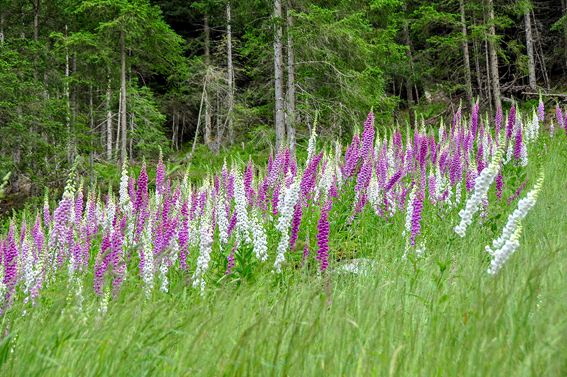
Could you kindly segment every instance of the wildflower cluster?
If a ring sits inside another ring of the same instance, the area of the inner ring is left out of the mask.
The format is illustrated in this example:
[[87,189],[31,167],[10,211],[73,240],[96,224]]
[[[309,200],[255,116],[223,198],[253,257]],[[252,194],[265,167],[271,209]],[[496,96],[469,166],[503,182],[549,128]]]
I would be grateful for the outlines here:
[[[34,302],[46,284],[63,277],[71,296],[80,304],[87,293],[84,287],[93,285],[92,293],[102,302],[101,313],[105,312],[109,300],[117,297],[128,274],[137,275],[144,294],[150,298],[155,287],[168,293],[172,270],[182,274],[194,288],[203,292],[218,270],[229,280],[241,270],[246,254],[257,259],[247,267],[270,263],[275,274],[284,272],[287,253],[295,252],[305,267],[316,265],[320,273],[325,273],[333,262],[334,252],[331,243],[336,208],[349,208],[349,213],[343,218],[352,222],[367,215],[379,217],[383,223],[393,223],[397,212],[405,216],[405,231],[406,252],[421,257],[426,253],[425,240],[428,225],[422,219],[432,211],[442,219],[465,200],[455,232],[463,238],[476,212],[487,209],[489,188],[495,181],[495,191],[500,199],[504,182],[502,168],[507,165],[519,170],[528,163],[529,146],[537,141],[544,112],[541,104],[528,120],[514,108],[506,115],[499,108],[493,123],[479,116],[477,104],[468,120],[459,108],[450,128],[441,125],[437,137],[423,126],[405,130],[398,128],[378,133],[374,126],[374,115],[369,114],[361,134],[355,133],[345,151],[338,142],[332,151],[317,150],[315,125],[309,138],[307,162],[299,164],[288,148],[283,148],[270,158],[266,170],[251,163],[225,165],[219,174],[207,176],[201,184],[189,183],[186,175],[181,182],[168,179],[167,167],[161,155],[157,166],[155,185],[151,188],[145,162],[137,179],[129,171],[127,163],[123,164],[118,195],[110,187],[106,196],[94,187],[86,189],[72,169],[64,194],[57,207],[52,210],[46,199],[42,212],[20,221],[12,220],[8,234],[0,240],[0,310],[4,312],[17,300]],[[518,205],[499,238],[493,242],[494,251],[486,247],[494,257],[489,273],[495,274],[519,244],[519,223],[533,206],[543,182],[541,177],[532,191]],[[303,248],[296,247],[297,240],[306,240]],[[93,276],[92,284],[83,283],[87,276]],[[563,114],[557,111],[558,121],[563,124]],[[316,242],[310,244],[309,231]]]

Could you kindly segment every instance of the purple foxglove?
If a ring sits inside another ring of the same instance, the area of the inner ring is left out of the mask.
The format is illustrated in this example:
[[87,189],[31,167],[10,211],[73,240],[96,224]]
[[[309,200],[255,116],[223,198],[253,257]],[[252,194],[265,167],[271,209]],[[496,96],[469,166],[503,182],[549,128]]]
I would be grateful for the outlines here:
[[473,138],[476,138],[477,134],[478,120],[479,104],[478,101],[477,101],[472,111],[471,116],[471,129]]
[[423,207],[423,198],[424,200],[423,188],[420,187],[417,191],[415,198],[413,202],[413,209],[411,221],[412,226],[411,229],[411,234],[410,238],[411,246],[415,246],[415,240],[416,236],[421,234],[421,223],[420,225],[421,219],[421,214]]
[[321,214],[317,226],[318,230],[317,239],[318,249],[316,258],[320,263],[320,271],[324,271],[328,267],[329,237],[329,233],[330,229],[328,220],[328,216],[331,210],[332,206],[332,199],[330,199],[321,207]]
[[[272,194],[272,215],[275,216],[278,214],[279,208],[279,199],[280,191],[282,187],[280,182],[278,182],[275,186],[273,191]],[[284,192],[286,188],[284,184]]]
[[165,187],[164,180],[166,172],[165,171],[165,166],[163,162],[163,155],[161,149],[160,150],[159,159],[156,172],[156,197],[158,198],[157,202],[160,202],[159,198],[165,193]]
[[388,181],[384,189],[385,192],[387,192],[395,186],[395,185],[401,177],[403,173],[403,171],[401,170],[399,170],[394,173],[394,174]]
[[523,142],[522,137],[522,129],[521,125],[520,125],[517,130],[515,137],[514,150],[514,159],[517,164],[518,164],[521,157],[522,151],[522,146]]
[[556,108],[556,113],[557,121],[560,129],[564,124],[564,120],[562,111],[559,106],[558,104]]
[[[244,184],[246,197],[248,201],[248,206],[252,207],[254,203],[254,191],[252,187],[253,175],[254,167],[252,163],[252,160],[250,158],[248,165],[244,174]],[[289,150],[288,152],[288,158],[289,156]]]
[[148,182],[148,176],[146,172],[146,166],[144,161],[137,183],[136,198],[134,204],[134,209],[137,211],[141,211],[143,207],[147,206],[148,200],[147,186]]
[[300,200],[294,207],[293,218],[292,217],[291,227],[290,244],[289,246],[291,251],[293,249],[297,240],[298,236],[299,229],[303,213],[303,204]]
[[516,111],[515,104],[513,104],[508,117],[508,121],[506,131],[506,140],[508,140],[512,137],[513,133],[514,126],[516,121]]
[[353,174],[356,169],[359,157],[359,149],[360,141],[359,137],[356,132],[353,136],[351,145],[347,149],[345,155],[345,162],[343,166],[343,175],[345,180],[349,178]]
[[496,194],[500,202],[502,199],[503,185],[504,183],[503,182],[502,169],[500,165],[500,168],[496,177]]
[[102,297],[102,287],[104,283],[104,274],[108,268],[108,265],[110,261],[112,249],[111,248],[111,235],[107,232],[103,237],[100,251],[97,258],[94,268],[94,278],[93,289],[98,296]]
[[528,177],[526,177],[526,179],[519,187],[514,194],[509,197],[508,201],[508,205],[510,205],[512,201],[519,197],[520,194],[523,189],[525,188],[528,181]]
[[502,118],[502,109],[499,107],[498,107],[496,112],[495,119],[496,128],[495,129],[495,139],[498,144],[498,142],[499,136],[501,128]]
[[362,142],[360,148],[359,155],[361,159],[366,159],[368,154],[371,149],[374,142],[375,132],[373,123],[374,117],[373,113],[370,112],[364,125],[364,130],[361,136]]
[[545,111],[544,103],[542,99],[541,92],[539,97],[538,114],[538,120],[540,121],[544,121]]

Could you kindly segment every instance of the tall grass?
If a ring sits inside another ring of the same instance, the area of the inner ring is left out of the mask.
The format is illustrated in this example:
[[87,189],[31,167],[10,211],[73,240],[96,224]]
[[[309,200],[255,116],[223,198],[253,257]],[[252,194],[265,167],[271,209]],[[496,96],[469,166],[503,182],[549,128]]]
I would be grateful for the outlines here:
[[[487,274],[490,257],[483,247],[498,235],[473,222],[465,238],[457,237],[449,228],[457,223],[457,217],[433,220],[424,231],[428,250],[426,258],[401,260],[405,245],[400,235],[404,220],[379,225],[380,219],[367,212],[345,232],[338,231],[342,224],[339,209],[331,214],[331,256],[337,260],[338,252],[373,258],[379,267],[371,273],[354,275],[332,273],[315,276],[304,267],[276,277],[269,272],[255,274],[257,281],[234,280],[212,287],[203,297],[178,275],[172,274],[169,294],[156,289],[149,301],[141,294],[137,274],[128,274],[119,298],[108,303],[107,315],[99,316],[100,302],[86,300],[79,314],[65,291],[65,280],[46,289],[34,309],[18,301],[1,319],[0,376],[102,376],[245,375],[306,376],[310,375],[381,376],[567,376],[567,207],[566,150],[564,138],[548,141],[549,158],[544,167],[546,180],[536,205],[523,222],[522,244],[495,278]],[[497,217],[494,212],[488,218],[502,230],[506,216]],[[537,176],[537,171],[528,171],[531,177]]]

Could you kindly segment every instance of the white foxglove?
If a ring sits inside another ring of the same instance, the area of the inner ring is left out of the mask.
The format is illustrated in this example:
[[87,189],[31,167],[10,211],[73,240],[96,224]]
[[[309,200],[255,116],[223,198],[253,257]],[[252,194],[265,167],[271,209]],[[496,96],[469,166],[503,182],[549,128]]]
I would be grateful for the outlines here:
[[490,186],[498,173],[502,154],[502,149],[498,149],[489,166],[483,169],[480,175],[476,178],[474,188],[473,194],[467,201],[464,208],[458,213],[461,218],[461,222],[453,230],[463,238],[465,235],[467,227],[471,224],[473,215],[478,211],[479,206],[486,195]]

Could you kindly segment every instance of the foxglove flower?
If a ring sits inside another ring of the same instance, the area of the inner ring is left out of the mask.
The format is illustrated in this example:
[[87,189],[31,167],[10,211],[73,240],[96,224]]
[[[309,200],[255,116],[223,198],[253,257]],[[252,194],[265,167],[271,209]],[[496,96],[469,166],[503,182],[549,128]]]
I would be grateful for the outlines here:
[[126,213],[130,213],[132,204],[131,204],[128,190],[129,180],[127,168],[127,157],[123,163],[121,179],[120,183],[119,196],[119,200],[120,208]]
[[[543,183],[544,177],[542,173],[533,189],[528,193],[526,197],[520,200],[518,204],[518,208],[508,217],[507,223],[503,230],[502,235],[497,239],[493,241],[493,247],[496,249],[501,248],[514,232],[519,222],[524,219],[528,212],[535,204]],[[490,251],[490,249],[487,245],[487,251],[494,255],[494,252]]]
[[267,250],[267,236],[262,225],[259,220],[259,211],[257,207],[253,208],[253,213],[251,217],[251,230],[253,242],[254,247],[253,250],[256,256],[260,261],[264,262],[268,259]]
[[302,260],[304,266],[309,254],[309,236],[307,236],[306,239],[303,251]]
[[361,159],[366,159],[371,148],[374,142],[375,131],[374,129],[373,122],[374,116],[372,112],[370,112],[364,125],[364,130],[361,136],[362,142],[360,149],[359,155]]
[[209,263],[211,259],[210,255],[212,251],[213,240],[210,231],[211,221],[209,212],[207,213],[204,220],[201,224],[200,231],[200,254],[197,260],[197,265],[196,270],[193,276],[193,287],[195,288],[200,287],[201,293],[204,294],[205,284],[204,275],[209,267]]
[[269,187],[273,187],[280,175],[280,171],[282,170],[282,165],[284,158],[285,151],[282,149],[277,153],[271,169],[268,173],[268,185]]
[[[488,270],[488,274],[492,275],[496,275],[506,261],[515,251],[520,245],[519,240],[521,233],[522,228],[520,224],[516,229],[514,233],[510,238],[506,240],[505,244],[499,249],[493,252],[490,250],[494,257],[494,258],[491,262],[491,266]],[[486,250],[489,250],[488,245]]]
[[477,134],[478,119],[479,105],[478,101],[477,101],[472,111],[471,116],[471,129],[473,138],[476,138]]
[[520,124],[516,133],[514,147],[514,159],[516,163],[519,163],[519,161],[522,156],[522,146],[523,142],[522,137],[522,128]]
[[[254,194],[255,196],[254,190],[252,187],[253,175],[254,167],[252,163],[252,160],[250,159],[243,178],[245,191],[249,206],[252,207],[254,202]],[[288,155],[287,155],[289,159],[289,150],[287,150]]]
[[291,225],[290,248],[290,250],[292,250],[296,243],[303,213],[303,204],[301,200],[299,200],[296,204],[294,208],[294,211]]
[[75,225],[77,226],[81,223],[83,212],[83,182],[81,179],[81,182],[79,186],[77,197],[75,201],[74,212],[74,216],[73,220]]
[[429,197],[431,204],[435,205],[437,201],[436,191],[437,193],[436,176],[435,170],[432,166],[430,169],[430,173],[428,177],[428,181]]
[[388,192],[398,181],[402,175],[403,171],[402,170],[398,170],[388,181],[384,189],[385,192]]
[[476,178],[474,188],[474,193],[467,201],[464,208],[458,213],[461,218],[461,222],[454,229],[459,236],[464,237],[466,232],[467,227],[471,224],[473,215],[478,211],[479,206],[486,195],[490,186],[499,172],[501,157],[502,159],[502,149],[499,148],[493,158],[489,166],[482,170],[481,174]]
[[241,172],[237,169],[235,177],[235,205],[237,220],[236,224],[236,228],[238,231],[238,235],[247,243],[251,242],[249,235],[249,222],[246,197],[244,188],[244,184]]
[[496,182],[495,186],[496,190],[496,194],[500,202],[502,199],[503,185],[504,185],[503,181],[502,170],[502,166],[500,166],[500,168],[496,177]]
[[525,188],[528,181],[528,177],[526,177],[526,179],[520,186],[513,195],[512,194],[508,200],[508,205],[510,205],[512,201],[519,197],[520,194],[523,189]]
[[544,104],[542,99],[541,92],[539,97],[538,114],[538,120],[540,121],[544,121],[545,110],[544,109]]
[[44,199],[44,205],[43,209],[44,219],[44,225],[47,229],[50,225],[51,223],[50,206],[49,208],[48,192],[46,188]]
[[495,139],[497,143],[498,143],[502,120],[502,109],[499,107],[498,107],[496,112],[495,119],[496,128],[495,129]]
[[332,199],[330,199],[321,207],[321,214],[317,225],[318,233],[316,237],[318,241],[317,240],[318,249],[316,258],[320,263],[320,271],[324,271],[328,266],[329,238],[329,232],[330,230],[328,218],[332,205]]
[[154,258],[152,244],[151,240],[152,238],[151,232],[148,226],[143,233],[142,242],[142,247],[140,250],[141,268],[142,279],[144,283],[144,289],[147,299],[149,299],[154,285]]
[[288,247],[290,239],[288,229],[292,219],[293,209],[299,198],[299,184],[295,181],[286,192],[283,205],[282,205],[279,218],[275,228],[281,232],[282,234],[277,250],[276,260],[274,264],[275,273],[281,273],[281,264],[286,260],[284,255]]
[[144,161],[138,180],[137,185],[136,198],[134,204],[134,210],[139,211],[148,204],[148,194],[147,192],[148,176],[146,172],[146,166]]
[[232,270],[233,267],[234,269],[235,263],[235,250],[236,252],[238,245],[238,241],[233,248],[232,247],[231,253],[227,258],[227,263],[228,261],[227,267],[227,271],[226,269],[225,275],[227,275],[231,274]]
[[355,191],[358,195],[357,203],[355,205],[355,212],[361,212],[364,207],[366,203],[366,191],[369,184],[372,173],[372,158],[369,156],[363,164],[361,169],[357,178],[357,183],[355,187]]
[[164,180],[166,172],[165,171],[165,166],[163,162],[163,155],[161,149],[160,150],[159,159],[156,172],[156,201],[159,203],[162,195],[165,193],[165,187]]
[[405,226],[405,230],[403,231],[402,236],[405,236],[406,234],[410,235],[411,233],[412,226],[412,222],[414,207],[414,203],[416,195],[417,187],[418,186],[414,185],[413,188],[410,193],[408,203],[406,210]]
[[416,236],[421,234],[421,223],[420,225],[421,219],[421,213],[423,208],[423,204],[424,196],[423,189],[421,186],[417,191],[415,197],[413,201],[413,207],[412,218],[411,223],[412,223],[410,240],[411,246],[415,246],[415,240]]
[[359,149],[360,141],[359,136],[356,132],[353,136],[351,144],[347,149],[345,155],[345,162],[343,166],[343,170],[342,172],[345,180],[347,180],[354,172],[356,170],[359,158]]
[[310,139],[309,139],[307,151],[308,155],[306,162],[306,166],[308,166],[311,161],[311,160],[315,153],[316,149],[316,138],[317,136],[316,131],[316,127],[317,119],[316,117],[312,128]]
[[513,104],[508,117],[508,121],[506,131],[506,140],[508,140],[512,137],[513,133],[514,126],[516,119],[516,111],[515,104]]
[[556,114],[557,120],[559,127],[560,128],[564,126],[564,122],[562,110],[560,108],[558,104],[557,105],[556,110]]

